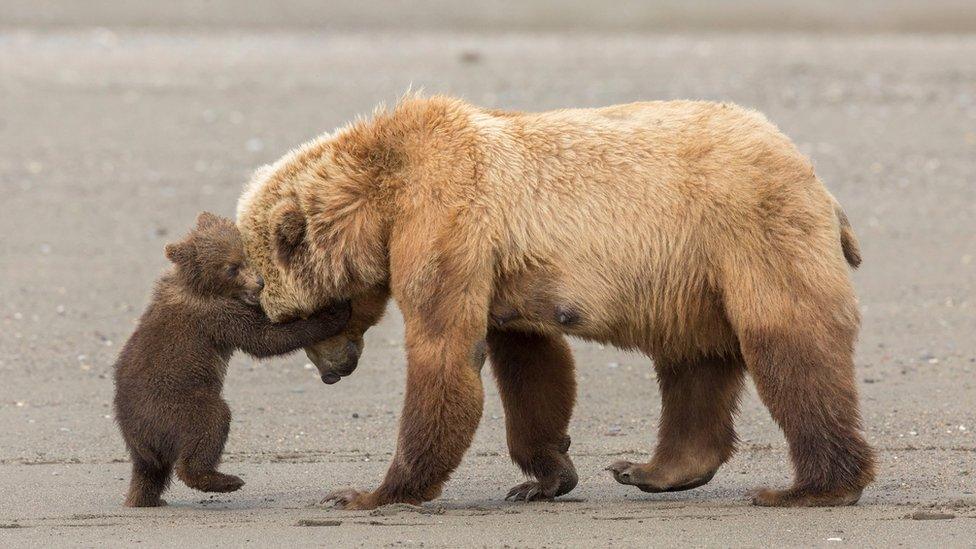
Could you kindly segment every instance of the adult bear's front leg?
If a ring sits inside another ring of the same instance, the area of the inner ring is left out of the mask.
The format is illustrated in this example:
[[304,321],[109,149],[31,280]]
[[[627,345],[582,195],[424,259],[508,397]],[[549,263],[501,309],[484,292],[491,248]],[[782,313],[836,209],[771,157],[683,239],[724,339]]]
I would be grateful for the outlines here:
[[405,313],[407,317],[407,342],[408,368],[406,392],[396,451],[383,483],[373,493],[347,489],[330,493],[322,503],[335,502],[338,507],[349,509],[370,509],[390,503],[418,504],[438,497],[444,483],[459,464],[472,439],[481,417],[483,405],[483,390],[479,372],[484,360],[483,333],[479,335],[477,330],[449,330],[435,336],[428,324]]
[[446,218],[417,218],[397,232],[401,237],[390,243],[391,289],[405,320],[408,367],[407,383],[396,451],[383,483],[373,493],[350,490],[335,492],[325,499],[345,508],[366,509],[397,502],[416,504],[439,497],[443,484],[458,465],[471,443],[482,413],[484,397],[480,374],[484,362],[489,304],[493,288],[493,269],[490,242],[477,229],[480,216],[468,217],[465,211],[456,211]]
[[553,498],[570,492],[578,483],[578,476],[568,453],[570,441],[567,431],[574,404],[576,388],[574,366],[569,346],[563,337],[527,333],[490,330],[487,337],[489,355],[505,410],[508,444],[512,460],[532,479],[516,486],[507,494],[506,499],[528,501]]

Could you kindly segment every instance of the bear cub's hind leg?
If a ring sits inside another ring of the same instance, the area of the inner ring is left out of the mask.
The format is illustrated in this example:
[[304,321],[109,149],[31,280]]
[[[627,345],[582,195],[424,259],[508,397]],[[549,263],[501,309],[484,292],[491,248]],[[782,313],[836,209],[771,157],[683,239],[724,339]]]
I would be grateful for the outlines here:
[[155,462],[144,459],[133,452],[132,458],[133,462],[131,479],[128,493],[124,505],[128,507],[157,507],[167,504],[161,497],[163,492],[169,484],[172,468],[170,464],[161,464],[157,459]]
[[646,492],[666,492],[688,490],[705,484],[711,480],[718,468],[730,458],[735,449],[736,439],[733,422],[743,381],[744,366],[739,356],[729,357],[712,357],[691,361],[673,361],[657,358],[655,362],[662,398],[662,414],[659,426],[658,444],[652,460],[648,463],[634,463],[627,461],[617,461],[607,468],[618,482],[636,486]]
[[220,400],[213,408],[210,414],[200,414],[209,416],[209,420],[202,420],[193,427],[188,427],[176,469],[178,477],[190,488],[206,492],[230,492],[238,490],[245,484],[240,477],[219,472],[217,469],[229,431],[230,421],[230,410],[224,401]]

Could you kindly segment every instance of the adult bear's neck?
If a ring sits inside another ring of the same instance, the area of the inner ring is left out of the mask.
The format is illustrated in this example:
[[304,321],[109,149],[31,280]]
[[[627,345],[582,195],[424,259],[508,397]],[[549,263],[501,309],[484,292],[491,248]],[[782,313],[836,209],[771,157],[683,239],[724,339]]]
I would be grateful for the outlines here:
[[465,187],[477,177],[475,169],[479,135],[469,119],[474,108],[457,99],[439,96],[429,98],[409,97],[402,100],[391,110],[377,112],[371,119],[355,123],[333,136],[337,163],[366,188],[366,198],[375,200],[381,208],[392,208],[391,215],[402,215],[403,209],[419,202],[433,206],[439,199],[450,199],[444,191]]
[[362,289],[388,283],[390,239],[394,224],[427,218],[430,211],[463,208],[468,204],[476,177],[477,134],[469,116],[470,107],[458,100],[447,98],[408,98],[389,111],[376,113],[371,119],[357,122],[308,147],[308,156],[296,159],[305,175],[292,178],[298,187],[310,192],[297,191],[309,222],[309,231],[320,249],[329,251],[327,267],[338,287]]

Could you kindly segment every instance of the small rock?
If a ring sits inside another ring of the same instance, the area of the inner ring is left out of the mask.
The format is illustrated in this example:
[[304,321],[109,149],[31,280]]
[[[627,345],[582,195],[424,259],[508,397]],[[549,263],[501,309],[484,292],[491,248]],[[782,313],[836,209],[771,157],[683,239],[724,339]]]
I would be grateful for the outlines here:
[[302,527],[332,527],[341,525],[343,521],[336,520],[308,519],[300,519],[296,525]]
[[358,419],[359,418],[359,414],[355,412],[353,413],[352,414],[352,418]]
[[955,514],[931,511],[917,511],[904,517],[913,520],[950,520],[956,518]]

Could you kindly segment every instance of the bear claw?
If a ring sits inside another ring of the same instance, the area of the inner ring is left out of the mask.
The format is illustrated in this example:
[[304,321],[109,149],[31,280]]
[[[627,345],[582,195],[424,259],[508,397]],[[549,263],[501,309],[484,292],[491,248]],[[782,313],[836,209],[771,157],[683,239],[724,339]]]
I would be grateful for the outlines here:
[[555,488],[551,489],[552,495],[547,495],[548,490],[544,490],[538,481],[527,481],[512,488],[508,493],[504,499],[507,501],[528,501],[551,500],[554,498]]
[[330,493],[320,501],[320,505],[330,505],[335,508],[349,510],[368,510],[376,508],[379,504],[373,494],[368,492],[364,492],[351,488],[347,488],[334,491]]
[[[504,499],[512,501],[529,501],[550,500],[568,493],[578,485],[578,476],[571,460],[563,453],[558,454],[557,464],[551,472],[538,480],[530,480],[517,485],[510,490]],[[567,435],[562,446],[568,450],[569,439]]]

